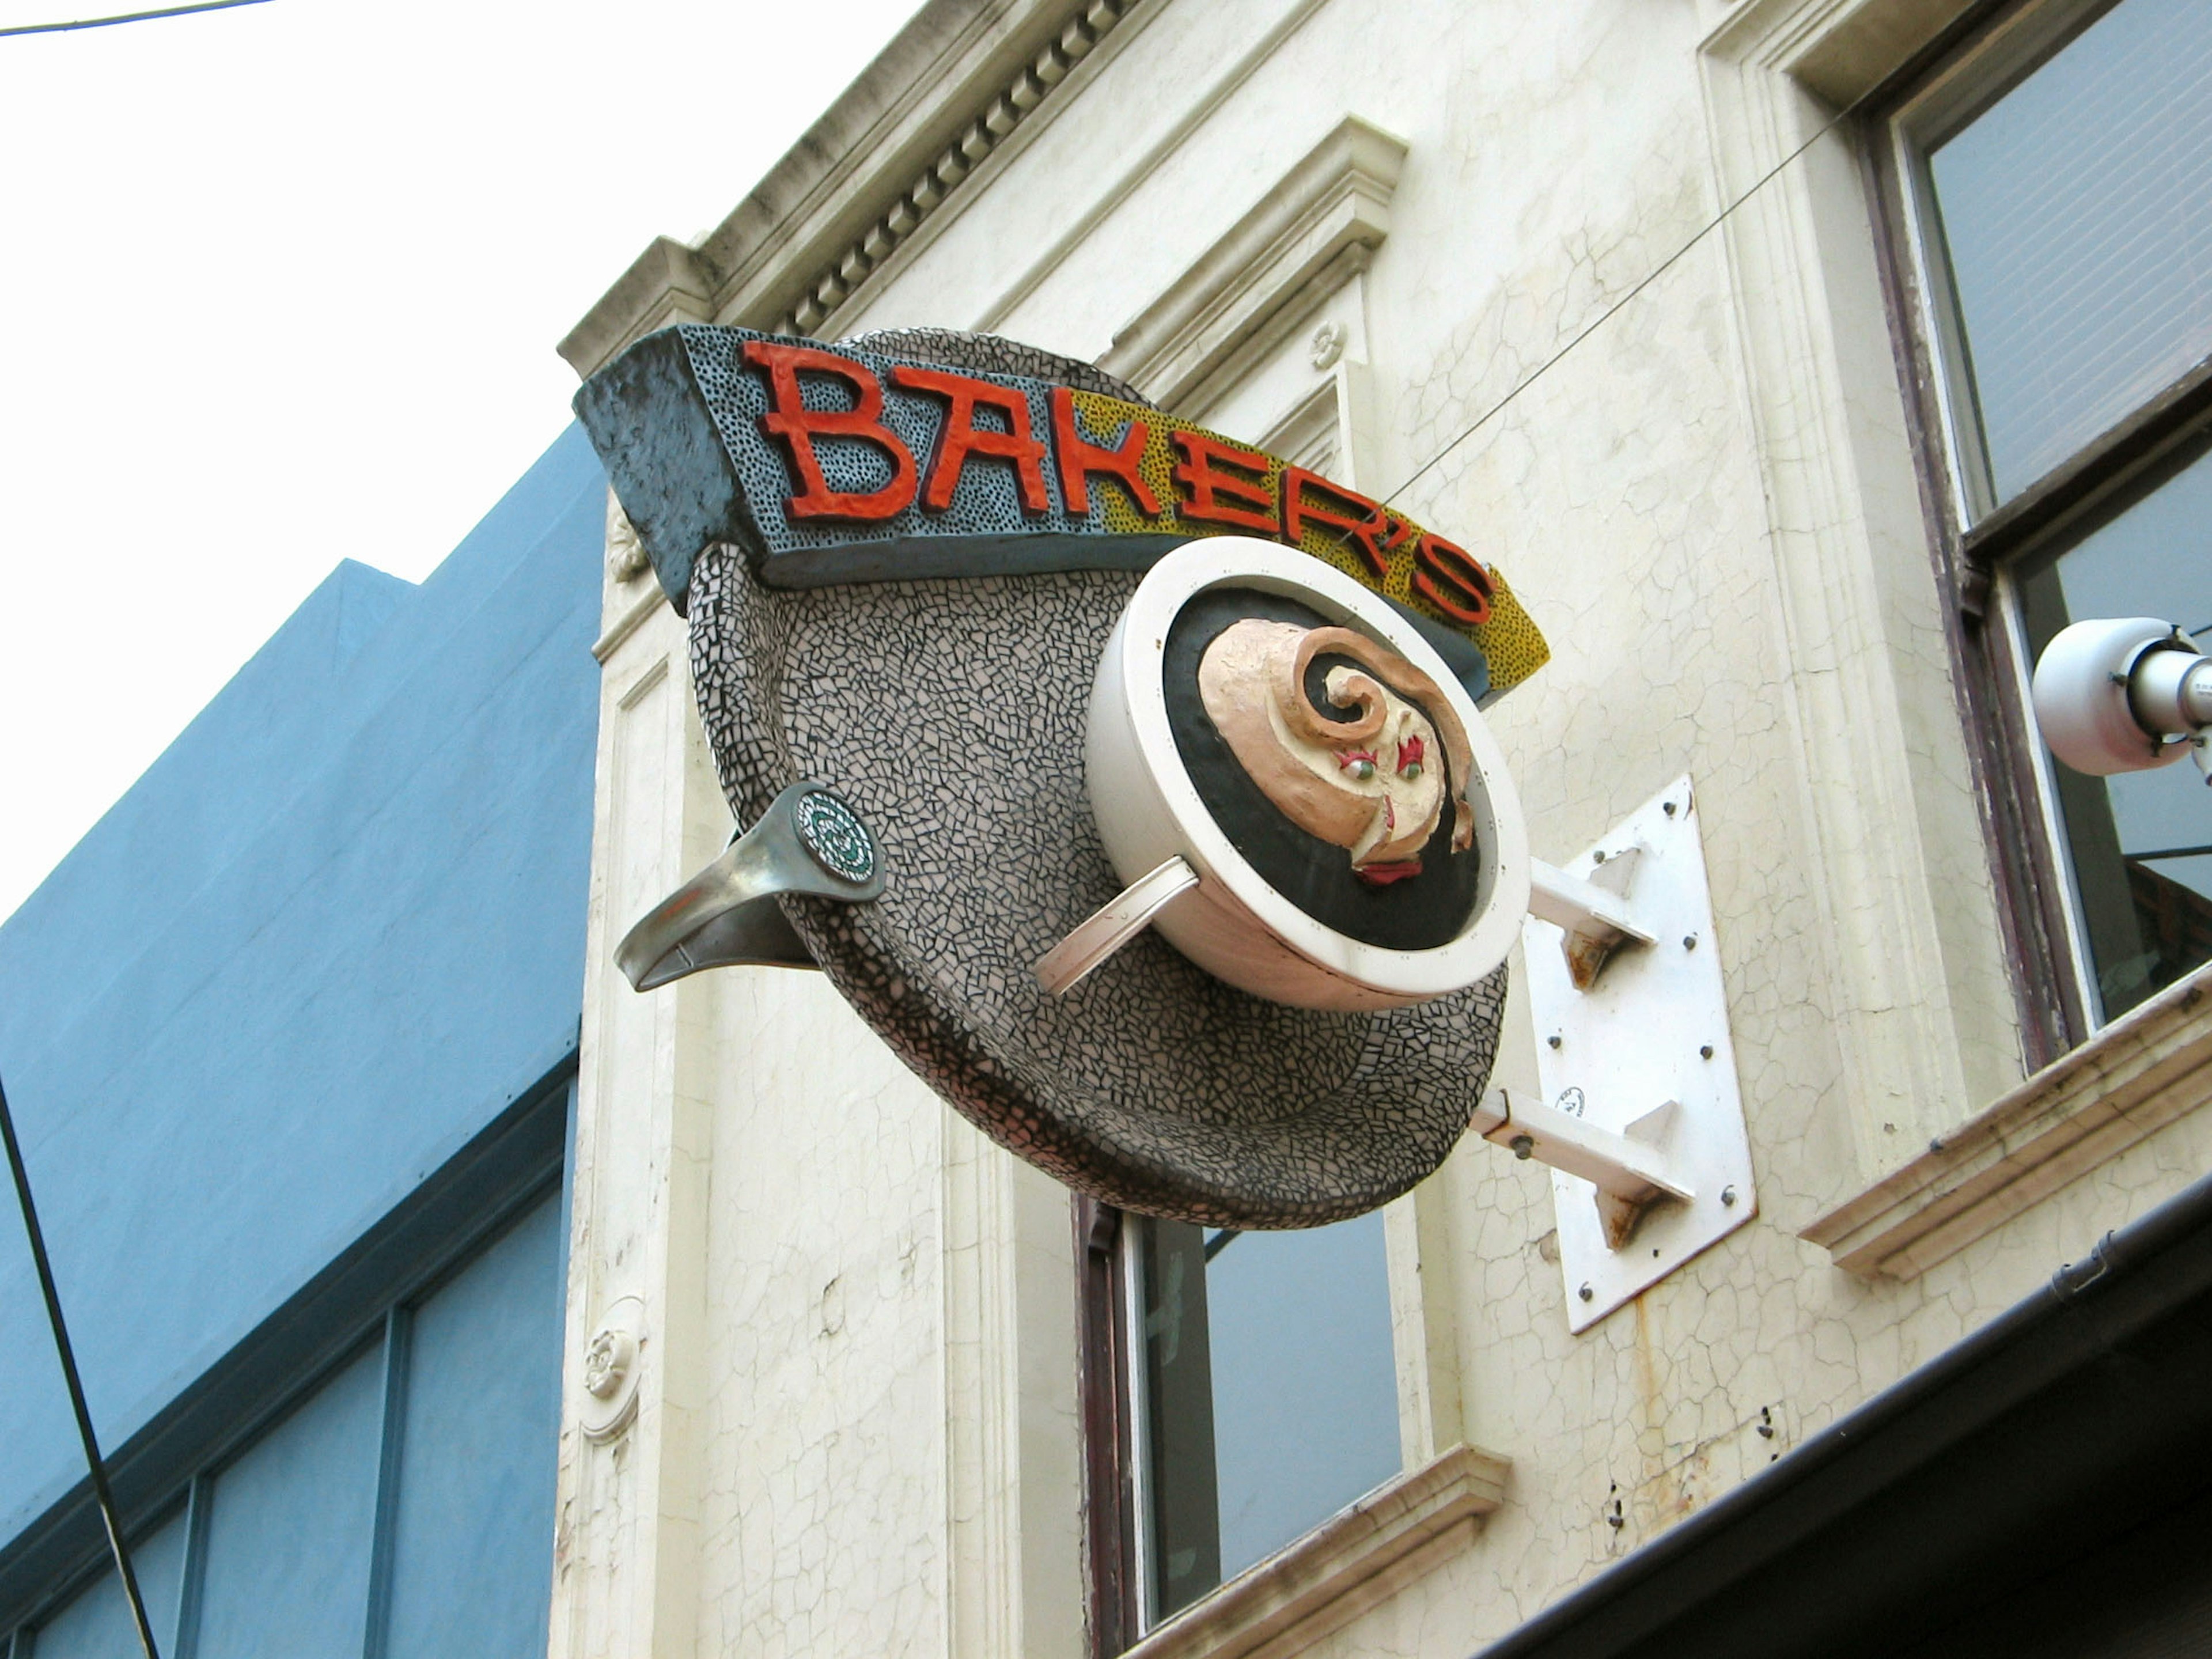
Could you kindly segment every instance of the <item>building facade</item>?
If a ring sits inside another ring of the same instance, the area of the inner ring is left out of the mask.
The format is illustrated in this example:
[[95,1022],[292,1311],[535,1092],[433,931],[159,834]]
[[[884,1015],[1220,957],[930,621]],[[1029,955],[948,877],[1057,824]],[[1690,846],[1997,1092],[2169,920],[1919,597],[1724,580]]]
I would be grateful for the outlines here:
[[[685,629],[574,429],[419,590],[351,565],[337,571],[0,933],[0,1054],[164,1653],[1054,1656],[2167,1653],[2212,1638],[2212,1586],[2192,1545],[2212,1488],[2212,798],[2187,763],[2099,781],[2060,769],[2037,739],[2026,687],[2038,651],[2069,619],[2138,614],[2212,625],[2212,565],[2191,540],[2212,474],[2212,313],[2201,207],[2212,185],[2212,27],[2191,0],[933,0],[781,163],[697,246],[656,242],[562,344],[583,377],[670,323],[711,321],[822,341],[919,325],[1001,334],[1103,368],[1162,407],[1396,506],[1498,567],[1552,642],[1549,665],[1488,708],[1540,857],[1568,866],[1647,806],[1694,810],[1711,925],[1651,946],[1717,958],[1725,1030],[1634,1030],[1733,1070],[1753,1170],[1726,1236],[1611,1306],[1577,1267],[1573,1189],[1474,1136],[1411,1194],[1355,1220],[1279,1233],[1166,1223],[1079,1198],[989,1140],[907,1069],[818,973],[729,967],[635,994],[612,959],[631,923],[724,848],[735,828],[694,702]],[[1,1365],[18,1425],[0,1447],[0,1642],[14,1659],[131,1650],[21,1245],[0,1242]],[[1534,1097],[1566,1036],[1541,1007],[1521,951],[1493,1081]]]
[[[421,585],[342,563],[0,929],[0,1066],[154,1633],[164,1656],[538,1652],[546,1629],[568,1168],[581,983],[596,693],[592,659],[605,515],[604,474],[572,428]],[[12,1213],[0,1233],[0,1368],[12,1410],[0,1442],[0,1628],[13,1659],[134,1654],[138,1643],[91,1493],[21,1225]]]
[[[2212,1137],[2205,791],[2187,764],[2106,783],[2060,771],[2035,740],[2024,690],[2037,651],[2067,618],[2139,613],[2212,623],[2211,565],[2191,542],[2212,327],[2196,247],[2212,32],[2179,0],[1580,0],[1549,7],[1306,0],[936,0],[711,234],[648,249],[562,344],[580,375],[672,322],[713,321],[827,341],[925,325],[999,333],[1105,368],[1165,408],[1389,500],[1498,565],[1553,641],[1551,665],[1493,708],[1540,856],[1565,862],[1682,778],[1694,792],[1757,1191],[1755,1218],[1577,1335],[1548,1175],[1470,1139],[1433,1178],[1375,1217],[1304,1234],[1202,1233],[1076,1204],[936,1100],[814,975],[732,968],[636,995],[609,959],[629,924],[722,848],[732,828],[691,701],[684,628],[617,522],[608,567],[551,1639],[552,1653],[1420,1654],[1729,1648],[1893,1651],[1982,1613],[2046,1556],[2001,1524],[1884,1507],[1852,1436],[1923,1432],[1933,1377],[1995,1377],[1992,1343],[2074,1352],[2024,1334],[2052,1272],[2141,1216],[2164,1218],[2089,1276],[2136,1287],[2174,1237]],[[1949,1589],[1819,1551],[1796,1595],[1742,1588],[1817,1522],[1784,1513],[1838,1469],[1817,1527],[1915,1543]],[[2100,1504],[2015,1503],[2016,1517],[2071,1515],[2084,1548],[2143,1519],[2109,1480]],[[1912,1463],[1955,1454],[1993,1510],[2020,1496],[1954,1420]],[[1540,1032],[1518,988],[1497,1079],[1534,1093]],[[2202,1444],[2177,1419],[2165,1463],[2202,1474]],[[2012,1468],[2065,1463],[2030,1436]]]

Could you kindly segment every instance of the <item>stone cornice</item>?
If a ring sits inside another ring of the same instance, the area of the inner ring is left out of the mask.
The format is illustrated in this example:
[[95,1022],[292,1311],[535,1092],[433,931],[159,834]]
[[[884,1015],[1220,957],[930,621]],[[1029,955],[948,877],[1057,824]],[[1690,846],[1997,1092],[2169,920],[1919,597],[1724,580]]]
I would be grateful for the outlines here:
[[1182,409],[1219,374],[1275,338],[1268,325],[1295,323],[1298,300],[1362,270],[1389,231],[1389,209],[1407,151],[1405,142],[1355,115],[1348,115],[1299,161],[1240,219],[1197,258],[1188,271],[1116,335],[1100,367],[1138,386],[1166,409]]
[[1343,1510],[1320,1527],[1176,1615],[1128,1650],[1124,1659],[1273,1659],[1301,1651],[1419,1577],[1471,1541],[1478,1521],[1499,1507],[1511,1465],[1496,1454],[1461,1443]]
[[693,249],[664,238],[656,241],[560,343],[561,355],[584,377],[641,335],[676,319],[713,320],[780,331],[812,333],[952,194],[1010,133],[1042,107],[1139,0],[932,0],[717,228]]
[[1805,1229],[1802,1237],[1829,1249],[1838,1265],[1860,1275],[1911,1279],[1994,1230],[2047,1195],[2173,1121],[2212,1103],[2212,968],[2208,966],[2141,1005],[2086,1043],[2033,1075],[1919,1157]]

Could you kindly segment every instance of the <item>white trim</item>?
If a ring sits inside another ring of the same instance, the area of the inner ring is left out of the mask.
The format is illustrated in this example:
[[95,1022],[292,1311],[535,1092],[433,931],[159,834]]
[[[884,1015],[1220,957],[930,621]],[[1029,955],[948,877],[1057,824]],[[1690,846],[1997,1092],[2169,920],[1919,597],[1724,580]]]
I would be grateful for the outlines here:
[[2031,1206],[2163,1127],[2212,1104],[2212,965],[2152,998],[2007,1094],[1911,1162],[1804,1229],[1803,1237],[1828,1249],[1838,1266],[1863,1276],[1911,1279],[1994,1231]]
[[1133,161],[1105,191],[1062,231],[996,299],[986,307],[972,326],[976,332],[993,332],[1069,258],[1115,210],[1301,27],[1328,1],[1297,0],[1282,16],[1271,25],[1197,97],[1183,106],[1182,115],[1150,146]]
[[1181,410],[1197,404],[1288,337],[1316,301],[1364,270],[1389,234],[1390,205],[1407,155],[1406,142],[1356,115],[1347,115],[1275,183],[1179,277],[1118,332],[1099,366],[1135,386],[1165,408]]
[[1512,1465],[1503,1455],[1458,1443],[1426,1465],[1388,1481],[1299,1539],[1176,1613],[1127,1650],[1125,1659],[1278,1659],[1304,1651],[1471,1545],[1481,1520],[1500,1508]]
[[1138,1627],[1144,1632],[1156,1624],[1158,1600],[1154,1565],[1156,1541],[1152,1495],[1150,1378],[1145,1315],[1145,1252],[1142,1235],[1147,1219],[1133,1212],[1122,1214],[1115,1245],[1121,1259],[1122,1289],[1120,1309],[1126,1363],[1129,1437],[1128,1469],[1134,1560],[1129,1564]]
[[[2020,1077],[2017,1015],[1963,729],[1949,714],[1956,702],[1901,387],[1896,377],[1869,208],[1853,138],[1839,130],[1821,138],[1743,204],[1723,227],[1750,422],[1766,491],[1778,606],[1777,649],[1789,666],[1783,705],[1796,736],[1811,890],[1820,922],[1808,947],[1824,955],[1839,1060],[1840,1131],[1857,1144],[1864,1174],[1892,1165]],[[1964,0],[1748,0],[1705,41],[1701,67],[1720,200],[1735,200],[1853,100],[1902,65],[1966,8]]]

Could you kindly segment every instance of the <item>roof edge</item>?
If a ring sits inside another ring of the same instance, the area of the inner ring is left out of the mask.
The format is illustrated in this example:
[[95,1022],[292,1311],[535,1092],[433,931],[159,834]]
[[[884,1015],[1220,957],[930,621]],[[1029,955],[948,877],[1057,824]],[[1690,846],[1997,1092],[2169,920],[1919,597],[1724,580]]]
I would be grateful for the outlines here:
[[948,198],[1016,127],[1068,101],[1051,95],[1140,0],[931,0],[714,229],[694,246],[658,237],[559,343],[560,355],[586,379],[636,338],[675,321],[719,321],[780,332],[812,333]]

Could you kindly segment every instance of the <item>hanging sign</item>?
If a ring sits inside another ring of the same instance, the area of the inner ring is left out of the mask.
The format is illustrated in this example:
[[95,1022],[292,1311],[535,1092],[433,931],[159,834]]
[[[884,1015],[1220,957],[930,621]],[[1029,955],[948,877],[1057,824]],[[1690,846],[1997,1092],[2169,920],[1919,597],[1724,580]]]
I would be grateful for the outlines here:
[[1504,953],[1527,903],[1527,860],[1510,781],[1478,708],[1545,660],[1542,638],[1488,560],[1313,473],[1164,414],[1098,370],[1006,341],[921,329],[820,344],[688,325],[647,337],[585,385],[576,405],[667,592],[688,617],[693,686],[722,784],[744,835],[630,931],[617,961],[641,988],[720,963],[813,961],[902,1059],[985,1133],[1068,1184],[1130,1209],[1237,1229],[1317,1224],[1374,1208],[1431,1172],[1464,1132],[1487,1081],[1504,1002]]

